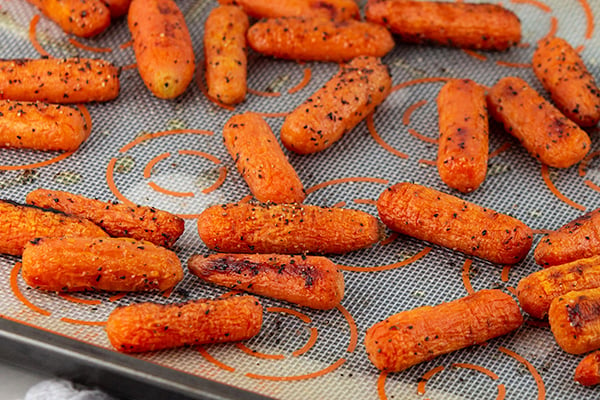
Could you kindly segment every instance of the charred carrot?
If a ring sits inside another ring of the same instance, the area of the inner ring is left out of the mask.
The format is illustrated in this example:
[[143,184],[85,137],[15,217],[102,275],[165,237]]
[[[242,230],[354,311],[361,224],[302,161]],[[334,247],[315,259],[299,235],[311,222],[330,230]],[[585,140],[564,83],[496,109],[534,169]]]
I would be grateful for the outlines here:
[[289,204],[274,205],[270,204],[237,203],[212,206],[201,213],[198,219],[198,229],[200,237],[209,248],[221,252],[244,253],[275,253],[290,254],[313,253],[319,254],[334,253],[345,253],[371,246],[378,241],[380,233],[377,219],[369,214],[358,210],[322,207],[309,205]]
[[582,359],[576,368],[574,376],[574,380],[579,383],[585,386],[592,386],[600,384],[600,351],[596,351],[588,355]]
[[106,202],[63,191],[38,189],[29,193],[26,198],[28,204],[45,208],[51,208],[84,219],[90,220],[105,230],[110,236],[119,237],[129,237],[134,239],[148,241],[156,245],[171,247],[184,231],[184,220],[168,212],[151,207],[137,205],[131,206],[115,202]]
[[534,257],[537,263],[543,267],[566,263],[584,258],[600,255],[600,207],[583,215],[567,223],[555,231],[551,232],[540,240],[534,251]]
[[561,168],[567,168],[582,160],[589,151],[591,143],[589,136],[573,122],[566,117],[556,108],[542,97],[521,78],[513,77],[505,77],[498,81],[489,91],[487,95],[488,110],[492,117],[503,124],[506,131],[518,139],[528,152],[542,163],[552,167]]
[[387,66],[378,59],[373,57],[359,57],[342,66],[339,72],[319,90],[287,116],[281,129],[281,140],[285,147],[292,151],[302,154],[312,153],[324,150],[333,144],[365,118],[380,104],[385,100],[391,90],[391,78]]
[[536,318],[542,318],[546,317],[551,303],[553,299],[574,290],[581,290],[600,287],[600,255],[588,258],[582,259],[564,264],[553,266],[533,273],[521,279],[517,287],[517,295],[521,306],[524,311]]
[[117,18],[126,15],[129,9],[130,4],[132,0],[103,0],[108,7],[110,11],[111,18]]
[[103,0],[27,0],[32,4],[40,8],[43,14],[59,25],[64,32],[85,38],[95,36],[109,28],[111,15],[108,7]]
[[600,348],[600,337],[598,333],[600,330],[600,288],[595,288],[579,291],[572,291],[554,299],[550,306],[548,314],[548,319],[550,326],[552,332],[558,345],[565,351],[572,354],[582,354],[591,351],[596,350]]
[[27,284],[35,288],[48,291],[72,292],[92,290],[115,291],[131,291],[166,290],[175,286],[184,276],[180,261],[174,252],[148,242],[125,238],[54,237],[34,239],[26,244],[22,255],[22,277]]
[[246,35],[249,25],[248,17],[240,8],[233,6],[221,6],[212,10],[205,22],[204,39],[204,47],[206,67],[205,76],[209,95],[226,104],[237,104],[244,100],[247,90],[247,70]]
[[52,103],[82,103],[96,101],[107,101],[115,98],[119,95],[120,85],[117,68],[109,62],[97,59],[71,58],[69,59],[30,59],[0,60],[0,99],[8,99],[22,101],[42,101]]
[[379,196],[377,206],[381,220],[392,230],[423,240],[500,264],[514,264],[522,261],[532,247],[533,231],[522,222],[512,217],[427,187],[406,182],[391,186]]
[[258,334],[262,325],[263,308],[254,296],[236,296],[211,300],[200,300],[184,303],[163,305],[151,303],[134,304],[117,308],[109,315],[105,328],[109,340],[116,350],[128,353],[152,351],[169,348],[210,343],[219,343],[246,340]]
[[26,244],[35,238],[44,237],[81,236],[88,237],[104,237],[108,236],[102,229],[90,221],[67,215],[58,211],[20,204],[6,200],[0,200],[0,219],[3,223],[3,227],[0,231],[0,253],[15,255],[21,255]]
[[409,1],[400,0],[369,0],[366,9],[366,20],[383,25],[405,42],[423,44],[431,43],[456,47],[485,50],[505,50],[519,43],[521,39],[521,26],[519,18],[512,12],[499,5],[489,4],[474,4],[458,2]]
[[188,262],[188,269],[202,280],[235,290],[240,290],[297,304],[302,306],[318,309],[331,309],[340,303],[344,295],[344,277],[335,264],[325,257],[313,256],[293,256],[273,254],[214,254],[209,256],[193,255]]
[[518,304],[511,296],[496,289],[479,291],[473,294],[453,301],[432,306],[424,306],[395,314],[369,328],[365,336],[365,347],[370,360],[378,369],[389,372],[401,371],[419,363],[430,360],[440,355],[448,353],[510,333],[520,327],[523,321]]
[[460,80],[456,79],[450,81],[443,86],[438,95],[437,100],[440,133],[437,160],[437,168],[441,179],[447,185],[464,193],[470,192],[478,188],[485,179],[487,171],[488,153],[488,119],[485,95],[485,89],[472,80],[464,79]]
[[337,21],[323,17],[282,17],[272,19],[262,20],[250,27],[247,36],[250,47],[261,54],[283,59],[289,59],[299,61],[322,61],[343,62],[359,56],[368,56],[381,57],[388,53],[394,46],[394,41],[389,31],[380,25],[354,20]]
[[77,108],[38,102],[32,103],[7,100],[0,100],[0,147],[19,148],[25,148],[46,151],[60,150],[67,151],[75,151],[89,136],[91,129],[81,112]]
[[245,180],[254,196],[261,202],[286,203],[303,203],[305,196],[304,189],[299,177],[287,158],[268,124],[257,114],[248,112],[243,114],[233,116],[226,124],[223,130],[223,136],[225,145],[236,164],[238,170]]
[[582,59],[572,46],[564,39],[557,37],[551,37],[540,41],[533,55],[532,61],[534,73],[545,88],[550,94],[555,105],[564,115],[582,127],[588,127],[595,126],[600,119],[600,91],[593,76],[586,67]]
[[195,59],[190,35],[183,15],[174,0],[132,0],[130,6],[128,14],[128,24],[133,40],[133,46],[139,73],[146,86],[157,97],[164,99],[173,99],[184,92],[193,78],[195,67]]
[[271,18],[295,16],[324,16],[333,19],[341,20],[352,19],[360,19],[360,12],[357,3],[353,0],[280,0],[275,2],[268,0],[219,0],[219,3],[227,5],[235,5],[240,7],[250,16],[254,18]]

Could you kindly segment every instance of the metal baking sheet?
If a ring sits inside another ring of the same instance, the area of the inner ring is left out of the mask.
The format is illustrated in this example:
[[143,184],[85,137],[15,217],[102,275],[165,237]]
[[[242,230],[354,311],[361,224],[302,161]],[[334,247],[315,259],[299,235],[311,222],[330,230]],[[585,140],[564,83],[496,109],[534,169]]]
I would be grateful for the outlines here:
[[[102,325],[115,306],[142,301],[171,302],[222,295],[227,291],[201,282],[186,271],[185,279],[170,293],[131,294],[91,293],[64,295],[38,291],[27,286],[20,277],[17,257],[0,256],[0,332],[3,338],[0,357],[33,368],[45,369],[79,381],[100,385],[124,397],[157,398],[173,397],[218,398],[267,397],[285,399],[327,398],[396,399],[531,399],[598,398],[598,390],[573,383],[573,370],[582,357],[567,354],[557,346],[548,327],[528,319],[518,332],[435,359],[399,373],[381,374],[368,361],[363,344],[365,329],[391,314],[423,305],[432,305],[462,297],[472,290],[495,287],[510,292],[522,277],[538,269],[531,254],[520,264],[508,268],[402,236],[350,254],[331,258],[344,269],[347,293],[340,307],[329,311],[316,311],[264,298],[265,320],[261,334],[245,343],[182,348],[133,356],[120,354],[111,348]],[[305,156],[287,153],[309,193],[305,203],[358,209],[377,215],[374,201],[385,188],[400,181],[415,181],[519,218],[537,231],[534,246],[544,230],[555,229],[587,211],[600,207],[600,162],[596,157],[600,146],[597,129],[591,129],[592,149],[585,162],[568,169],[544,168],[497,125],[491,125],[489,173],[482,187],[467,196],[451,190],[441,182],[435,168],[437,128],[436,94],[447,77],[464,77],[489,86],[505,75],[519,76],[544,94],[529,65],[537,41],[551,33],[563,37],[579,50],[589,70],[599,77],[600,34],[595,25],[600,3],[594,0],[504,0],[502,4],[516,13],[523,23],[523,44],[502,53],[471,52],[450,48],[399,44],[384,59],[393,74],[394,91],[373,115],[324,152]],[[69,191],[105,200],[118,200],[150,205],[184,216],[187,229],[174,248],[184,264],[192,254],[209,252],[198,236],[195,216],[210,205],[244,200],[250,193],[222,144],[221,128],[232,115],[246,111],[261,112],[277,134],[286,115],[336,73],[338,66],[332,63],[298,63],[267,58],[251,52],[249,56],[249,94],[246,101],[233,109],[222,108],[205,98],[201,73],[182,96],[169,102],[152,97],[131,65],[135,61],[125,20],[115,20],[109,30],[95,38],[78,42],[106,50],[101,53],[77,45],[48,19],[42,17],[33,30],[41,46],[53,56],[103,57],[122,67],[120,96],[112,102],[87,105],[93,121],[92,137],[73,154],[1,149],[0,153],[0,197],[22,202],[29,191],[39,187]],[[37,10],[25,1],[5,0],[0,1],[0,58],[40,57],[28,38]],[[199,65],[203,54],[202,36],[204,20],[217,1],[183,0],[177,2],[186,16]],[[115,387],[113,377],[120,377],[124,383]]]

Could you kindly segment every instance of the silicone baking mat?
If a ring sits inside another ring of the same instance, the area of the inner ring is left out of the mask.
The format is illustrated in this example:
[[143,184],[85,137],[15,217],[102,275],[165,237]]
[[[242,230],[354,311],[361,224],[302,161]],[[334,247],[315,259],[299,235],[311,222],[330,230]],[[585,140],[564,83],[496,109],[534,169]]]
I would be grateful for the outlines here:
[[[345,271],[346,295],[340,306],[330,311],[316,311],[264,298],[264,325],[259,336],[242,343],[177,349],[126,357],[160,366],[157,379],[173,370],[279,399],[327,398],[332,399],[530,399],[599,398],[597,389],[581,387],[573,382],[573,370],[581,358],[561,351],[546,324],[528,320],[517,332],[415,366],[401,373],[382,374],[368,361],[363,344],[365,329],[389,315],[406,309],[449,301],[483,288],[499,288],[510,293],[522,277],[538,269],[530,253],[522,263],[507,268],[389,232],[387,239],[366,250],[331,258]],[[151,205],[178,214],[186,219],[186,230],[174,248],[185,266],[191,254],[210,252],[199,239],[195,217],[210,205],[247,199],[250,192],[222,144],[221,129],[232,115],[246,111],[260,112],[277,134],[287,114],[335,74],[339,66],[333,63],[295,63],[249,54],[249,89],[248,100],[234,108],[222,107],[206,99],[201,72],[183,96],[171,101],[158,100],[146,89],[133,65],[135,60],[125,19],[116,20],[106,32],[92,40],[74,40],[25,1],[5,0],[0,1],[0,57],[5,58],[41,57],[30,37],[52,56],[103,57],[122,67],[120,96],[112,102],[87,105],[93,121],[92,136],[74,154],[1,149],[0,154],[0,197],[22,202],[29,191],[39,187],[71,191],[96,198]],[[437,129],[436,95],[446,79],[453,77],[471,78],[488,87],[506,75],[520,76],[546,96],[529,65],[537,40],[553,33],[568,40],[580,53],[593,75],[599,76],[600,33],[595,25],[600,6],[597,0],[504,0],[502,4],[516,13],[522,21],[523,42],[518,47],[499,53],[400,44],[383,59],[391,69],[395,90],[374,113],[326,151],[306,156],[287,153],[308,191],[306,203],[325,206],[343,206],[377,214],[374,202],[385,188],[400,181],[415,181],[521,219],[536,231],[535,246],[545,230],[555,229],[587,211],[600,207],[600,146],[597,129],[590,130],[593,144],[589,156],[577,166],[561,170],[542,166],[497,125],[491,124],[489,173],[481,188],[467,195],[452,191],[440,181],[435,165]],[[102,327],[108,315],[117,306],[142,301],[166,303],[222,295],[226,290],[203,283],[186,271],[185,279],[170,293],[130,294],[105,293],[63,294],[41,292],[28,287],[21,279],[17,257],[0,256],[0,313],[3,318],[90,344],[83,347],[111,349]],[[178,0],[191,32],[198,64],[202,65],[204,20],[217,1]]]

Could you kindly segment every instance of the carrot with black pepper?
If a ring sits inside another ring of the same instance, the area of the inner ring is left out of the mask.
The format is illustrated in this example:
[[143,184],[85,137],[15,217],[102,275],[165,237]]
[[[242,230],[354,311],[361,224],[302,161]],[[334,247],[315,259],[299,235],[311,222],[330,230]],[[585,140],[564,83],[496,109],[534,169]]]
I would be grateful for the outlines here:
[[333,262],[324,257],[314,256],[301,256],[273,254],[214,254],[209,256],[195,255],[188,260],[188,267],[190,271],[204,281],[219,285],[235,290],[240,290],[285,301],[314,309],[332,309],[340,303],[344,295],[344,278],[342,273]]
[[365,346],[369,359],[378,369],[388,372],[396,372],[404,370],[416,364],[430,360],[440,355],[449,353],[473,345],[483,343],[493,338],[507,334],[517,329],[522,325],[523,319],[517,302],[509,295],[497,289],[479,291],[473,294],[453,301],[432,306],[423,306],[393,315],[369,328],[365,336]]
[[204,39],[204,49],[206,66],[205,71],[205,76],[209,95],[226,104],[237,104],[244,100],[247,90],[247,70],[246,33],[249,27],[249,21],[247,15],[240,8],[233,6],[221,6],[212,10],[205,22]]
[[110,236],[119,237],[128,237],[139,240],[144,240],[160,246],[171,247],[183,233],[185,228],[183,219],[166,211],[160,210],[153,207],[136,205],[129,205],[116,202],[107,202],[63,191],[42,189],[38,189],[29,193],[26,197],[26,202],[31,205],[58,210],[67,214],[90,220],[105,230]]
[[533,70],[536,76],[550,95],[557,108],[570,119],[582,127],[591,127],[596,125],[600,119],[600,91],[593,76],[588,70],[582,59],[575,49],[564,39],[557,37],[551,37],[540,40],[532,58]]
[[407,182],[403,182],[390,187],[381,194],[377,202],[377,206],[380,218],[391,230],[487,260],[499,264],[515,264],[524,259],[531,247],[533,239],[533,232],[527,225],[515,218],[427,187]]
[[535,261],[543,267],[566,263],[593,256],[600,255],[600,208],[598,208],[578,217],[543,237],[535,248],[534,255]]
[[102,0],[108,7],[110,11],[111,18],[117,18],[126,15],[129,9],[130,4],[132,0]]
[[0,147],[17,148],[25,148],[46,151],[76,151],[89,136],[91,129],[81,111],[73,107],[37,102],[23,102],[7,100],[0,100]]
[[204,210],[198,218],[198,231],[201,239],[210,249],[222,252],[243,253],[275,253],[290,254],[313,253],[320,254],[335,253],[340,254],[368,247],[376,243],[380,237],[380,229],[377,219],[369,214],[358,210],[295,204],[266,204],[236,203],[212,206]]
[[249,339],[259,333],[262,325],[263,310],[259,300],[252,296],[236,296],[224,298],[196,300],[190,302],[164,305],[151,303],[140,303],[117,308],[109,315],[105,328],[109,340],[115,349],[128,353],[153,351],[162,349],[211,343],[219,343],[239,341]]
[[105,2],[100,0],[27,0],[40,9],[44,15],[59,25],[64,32],[86,38],[98,35],[107,29],[110,24],[111,13]]
[[470,192],[478,188],[485,179],[487,173],[488,153],[489,149],[487,108],[484,88],[473,81],[468,79],[453,79],[446,83],[439,92],[437,100],[440,133],[437,160],[437,168],[441,179],[447,185],[464,193]]
[[324,150],[340,139],[373,111],[380,104],[384,101],[391,91],[391,78],[388,67],[375,57],[358,57],[341,67],[340,71],[320,89],[287,116],[281,129],[280,137],[284,146],[290,150],[300,154],[308,154]]
[[499,5],[491,4],[477,4],[457,2],[410,1],[401,0],[369,0],[365,10],[367,20],[385,26],[405,42],[423,44],[431,43],[456,47],[483,50],[505,50],[519,43],[521,39],[521,24],[519,18],[511,11]]
[[20,204],[6,200],[0,200],[0,221],[2,221],[2,229],[0,229],[0,253],[15,255],[21,255],[26,244],[33,239],[42,237],[82,236],[87,237],[108,237],[107,233],[90,221],[67,215],[59,211]]
[[566,117],[556,108],[541,96],[522,79],[515,77],[506,77],[499,80],[489,91],[487,95],[488,111],[493,118],[504,125],[505,130],[519,140],[528,152],[542,163],[551,167],[562,168],[568,168],[582,160],[591,149],[591,141],[587,133]]
[[64,59],[47,58],[49,59],[24,59],[0,60],[0,99],[8,99],[22,101],[40,101],[63,104],[70,103],[83,103],[95,101],[110,101],[118,96],[120,88],[118,70],[112,63],[99,59],[72,58]]
[[157,97],[164,99],[172,99],[182,94],[186,89],[193,78],[195,67],[195,60],[191,38],[183,15],[174,0],[132,0],[128,11],[128,25],[133,41],[133,46],[139,73],[146,86]]
[[597,334],[600,330],[600,288],[594,288],[578,291],[572,291],[554,299],[550,306],[548,314],[548,320],[551,330],[558,345],[565,351],[572,354],[581,354],[595,350],[600,349],[600,335]]
[[521,306],[524,311],[536,318],[542,318],[546,317],[551,303],[553,299],[574,290],[581,290],[600,287],[600,256],[593,256],[593,257],[581,259],[567,263],[553,266],[533,273],[521,279],[518,284],[517,289],[517,295]]
[[600,351],[595,351],[582,359],[577,366],[574,375],[574,380],[582,385],[587,386],[592,386],[600,384]]
[[365,56],[382,57],[394,48],[394,41],[388,30],[381,26],[376,24],[354,20],[337,21],[324,17],[283,17],[263,20],[251,26],[246,37],[252,49],[261,54],[278,58],[300,61],[320,61],[343,62],[359,56]]
[[261,116],[250,111],[230,118],[223,129],[223,137],[225,146],[235,162],[238,170],[247,183],[254,196],[261,202],[286,203],[302,203],[305,198],[305,192],[301,181],[293,167],[288,160],[271,129]]
[[276,1],[266,0],[219,0],[220,4],[240,6],[249,16],[256,18],[271,18],[295,16],[324,16],[329,18],[338,20],[355,19],[360,19],[360,10],[355,0],[280,0]]
[[125,238],[54,237],[35,238],[26,244],[23,252],[21,273],[24,281],[32,287],[46,291],[71,292],[92,290],[111,291],[141,291],[158,290],[163,291],[174,287],[184,277],[180,261],[174,252],[148,242]]

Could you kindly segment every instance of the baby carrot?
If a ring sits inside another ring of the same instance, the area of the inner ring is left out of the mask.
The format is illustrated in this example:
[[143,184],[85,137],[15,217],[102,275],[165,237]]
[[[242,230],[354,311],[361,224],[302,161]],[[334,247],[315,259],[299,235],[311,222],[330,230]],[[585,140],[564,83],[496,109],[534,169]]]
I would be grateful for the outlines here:
[[223,136],[225,145],[236,164],[238,170],[245,180],[254,196],[261,202],[288,203],[303,203],[305,196],[303,185],[294,169],[287,158],[268,124],[257,114],[250,112],[231,117],[223,129]]
[[259,21],[248,30],[247,39],[250,47],[259,53],[278,58],[300,61],[322,61],[343,62],[359,56],[366,56],[381,57],[388,53],[394,46],[394,41],[388,30],[381,26],[376,24],[354,20],[337,21],[324,17],[283,17]]
[[258,334],[262,325],[263,308],[254,296],[236,296],[226,298],[197,300],[185,303],[163,305],[151,303],[140,303],[117,308],[109,315],[105,328],[109,340],[116,350],[127,353],[152,351],[169,348],[210,343],[219,343],[246,340]]
[[344,134],[352,129],[379,105],[383,102],[390,92],[391,88],[391,78],[387,66],[378,59],[373,57],[358,57],[341,67],[340,71],[320,89],[316,91],[313,95],[286,117],[280,133],[282,143],[290,150],[302,154],[308,154],[324,150],[341,138]]
[[280,0],[276,1],[266,0],[219,0],[219,4],[234,5],[241,7],[250,16],[257,19],[264,18],[271,18],[295,16],[324,16],[329,18],[338,20],[355,19],[360,19],[360,13],[359,8],[355,0]]
[[117,68],[109,62],[98,59],[71,58],[67,59],[47,58],[49,59],[26,59],[0,60],[0,99],[8,99],[22,101],[42,101],[52,103],[82,103],[96,101],[107,101],[116,98],[119,93],[120,85]]
[[247,70],[246,35],[249,25],[248,17],[240,8],[233,6],[221,6],[212,10],[205,22],[204,39],[204,47],[206,67],[205,76],[209,95],[226,104],[237,104],[244,100],[247,90]]
[[403,182],[390,187],[379,196],[377,206],[381,220],[391,229],[397,232],[468,254],[482,258],[498,264],[514,264],[522,261],[532,247],[533,231],[522,222],[514,218],[463,200],[457,197],[443,193],[434,189],[411,183]]
[[279,205],[265,204],[238,203],[212,206],[201,213],[198,219],[198,229],[200,237],[209,248],[222,252],[245,253],[278,253],[289,254],[312,253],[322,254],[331,253],[345,253],[371,246],[379,240],[380,231],[377,219],[371,215],[358,210],[295,204],[283,204]]
[[534,251],[534,257],[537,263],[543,267],[571,262],[580,259],[600,255],[600,207],[583,215],[564,225],[555,231],[551,232],[540,240]]
[[171,247],[184,231],[184,221],[176,215],[152,207],[136,205],[132,206],[115,202],[106,202],[63,191],[38,189],[29,193],[25,199],[28,204],[45,208],[51,208],[84,219],[90,220],[105,230],[110,236],[119,237],[129,237],[134,239],[148,241],[156,245]]
[[42,1],[27,0],[40,9],[44,15],[59,25],[64,32],[86,38],[98,35],[109,27],[110,23],[111,14],[107,5],[101,0],[40,0]]
[[472,80],[466,79],[453,79],[444,85],[438,94],[437,101],[440,133],[437,160],[437,167],[440,177],[447,185],[464,193],[470,192],[478,188],[485,179],[487,171],[488,153],[488,119],[485,95],[485,89]]
[[38,102],[32,103],[7,100],[0,100],[0,147],[19,148],[25,148],[46,151],[60,150],[65,151],[75,151],[89,136],[91,129],[81,112],[77,108]]
[[551,37],[540,41],[533,55],[532,63],[534,72],[544,87],[550,94],[555,105],[567,117],[582,127],[591,127],[596,125],[600,119],[600,91],[593,76],[588,70],[580,56],[566,40],[556,37]]
[[302,306],[318,309],[331,309],[340,303],[344,295],[344,277],[335,264],[325,257],[313,256],[293,256],[273,254],[214,254],[209,256],[193,255],[188,262],[189,271],[203,280],[235,290],[240,290],[297,304]]
[[548,319],[550,326],[552,332],[558,345],[565,351],[572,354],[582,354],[591,351],[596,350],[600,348],[600,335],[597,334],[600,330],[600,288],[594,288],[580,291],[572,291],[554,299],[550,306],[548,314]]
[[365,336],[365,346],[369,359],[378,369],[389,372],[398,372],[422,362],[430,360],[440,355],[448,353],[507,334],[521,326],[523,320],[518,304],[511,296],[496,289],[478,291],[473,294],[453,301],[432,306],[424,306],[395,314],[369,328]]
[[581,290],[600,287],[600,256],[594,256],[559,265],[555,265],[551,267],[537,271],[521,279],[517,287],[517,295],[522,309],[533,317],[542,319],[546,317],[551,303],[553,299],[574,290]]
[[513,77],[505,77],[498,81],[489,91],[487,95],[488,109],[492,117],[503,124],[506,131],[518,139],[528,152],[542,163],[552,167],[561,168],[567,168],[582,160],[589,151],[591,143],[589,136],[573,122],[566,117],[556,108],[542,97],[521,78]]
[[191,38],[183,15],[174,0],[132,0],[130,6],[128,14],[128,24],[133,40],[133,46],[139,73],[146,86],[157,97],[164,99],[173,99],[184,92],[193,78],[195,67],[195,61]]
[[412,1],[398,0],[369,0],[366,9],[366,20],[383,25],[405,42],[423,44],[431,43],[450,46],[483,50],[505,50],[519,43],[521,39],[521,25],[518,17],[512,12],[499,5],[489,4],[476,4],[456,2]]
[[576,368],[574,376],[574,380],[582,385],[587,386],[592,386],[600,384],[600,351],[595,351],[582,359]]
[[35,206],[23,205],[7,200],[0,200],[0,219],[4,225],[0,232],[0,253],[15,255],[21,255],[26,244],[33,239],[41,237],[83,236],[88,237],[104,237],[108,236],[102,229],[90,221],[67,215],[56,210],[44,209]]
[[117,18],[126,15],[129,9],[130,4],[132,0],[103,0],[108,7],[110,11],[111,18]]
[[148,242],[125,238],[54,237],[34,239],[25,245],[22,258],[22,277],[27,284],[40,290],[69,292],[93,290],[116,291],[145,291],[157,289],[163,291],[173,287],[184,277],[180,261],[174,252]]

